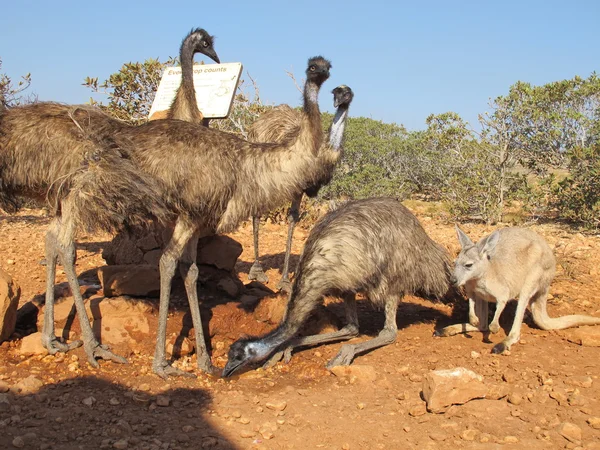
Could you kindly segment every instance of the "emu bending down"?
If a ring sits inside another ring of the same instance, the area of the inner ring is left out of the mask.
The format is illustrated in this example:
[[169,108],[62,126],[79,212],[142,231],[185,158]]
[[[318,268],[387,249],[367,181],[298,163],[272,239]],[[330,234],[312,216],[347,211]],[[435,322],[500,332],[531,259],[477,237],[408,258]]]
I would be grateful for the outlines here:
[[[446,295],[450,287],[449,256],[443,248],[430,239],[414,215],[399,202],[389,198],[372,198],[348,203],[323,217],[315,226],[309,235],[298,265],[284,319],[277,328],[263,337],[237,340],[230,348],[228,362],[222,374],[227,377],[246,364],[263,361],[278,350],[284,349],[288,360],[293,348],[350,339],[358,335],[358,321],[355,297],[356,292],[364,292],[369,300],[385,308],[385,327],[376,338],[359,344],[342,346],[340,352],[328,363],[328,367],[350,364],[355,355],[395,342],[397,329],[396,320],[397,304],[405,294],[421,293],[440,298]],[[293,338],[309,315],[326,294],[339,294],[345,300],[347,325],[342,329],[333,333],[297,338]]]
[[[320,87],[329,76],[330,62],[321,57],[310,58],[308,66],[302,127],[296,139],[281,145],[249,143],[233,135],[177,120],[154,121],[137,127],[119,126],[119,122],[95,120],[100,113],[83,110],[70,125],[58,130],[54,122],[71,121],[72,117],[61,105],[41,104],[10,110],[13,121],[0,120],[0,158],[0,174],[3,182],[9,181],[9,187],[22,190],[41,184],[36,177],[42,177],[46,188],[54,186],[62,174],[47,177],[45,172],[62,166],[72,143],[69,139],[81,129],[90,131],[89,141],[106,150],[129,157],[138,178],[142,177],[161,189],[152,195],[158,199],[155,204],[165,203],[169,213],[177,217],[173,236],[163,252],[160,262],[161,289],[160,294],[159,326],[153,369],[158,375],[183,374],[167,363],[165,356],[166,325],[171,284],[175,269],[180,265],[189,301],[195,331],[199,369],[212,372],[212,365],[204,341],[196,287],[198,272],[195,262],[198,238],[204,235],[231,231],[248,216],[260,213],[282,203],[287,198],[305,189],[324,162],[337,156],[320,150],[322,140],[321,119],[317,101]],[[51,248],[54,241],[68,243],[73,249],[74,230],[81,214],[93,217],[97,210],[78,204],[79,209],[61,203],[61,216],[49,234],[47,245]],[[105,200],[103,205],[110,213],[126,207],[136,211],[146,205],[147,218],[156,206],[149,200],[145,202],[137,201],[131,206],[121,199],[122,194],[108,190],[106,194],[91,184],[86,196]],[[54,337],[53,313],[50,300],[45,321],[45,343],[50,352],[66,350]],[[36,127],[35,139],[42,139],[47,154],[41,154],[34,143],[25,140],[25,145],[14,145],[33,123]],[[84,335],[84,345],[90,362],[97,365],[95,358],[105,356],[95,350],[99,346],[90,330],[89,335]],[[77,303],[82,324],[87,320],[71,261],[69,280]],[[119,168],[115,168],[116,186],[128,183],[128,177],[120,176]],[[56,131],[54,144],[49,145],[43,133]],[[13,162],[19,168],[18,176],[7,180]],[[58,108],[55,116],[50,117],[46,111]]]
[[[300,112],[284,104],[261,115],[259,119],[254,123],[249,133],[249,140],[256,142],[284,142],[297,134],[301,124],[302,116]],[[334,100],[334,107],[337,108],[329,133],[329,140],[327,144],[332,150],[340,152],[349,108],[354,95],[350,87],[343,85],[333,88]],[[279,289],[289,292],[291,286],[289,278],[289,261],[294,228],[299,219],[299,210],[303,192],[293,198],[288,214],[289,225],[282,277],[278,284]],[[259,233],[260,217],[254,215],[253,220],[254,254],[255,260],[248,274],[249,279],[264,282],[269,281],[259,261]],[[329,183],[333,175],[333,172],[341,154],[339,152],[339,157],[328,164],[323,165],[321,173],[315,173],[315,178],[305,192],[310,197],[315,197],[321,187]]]

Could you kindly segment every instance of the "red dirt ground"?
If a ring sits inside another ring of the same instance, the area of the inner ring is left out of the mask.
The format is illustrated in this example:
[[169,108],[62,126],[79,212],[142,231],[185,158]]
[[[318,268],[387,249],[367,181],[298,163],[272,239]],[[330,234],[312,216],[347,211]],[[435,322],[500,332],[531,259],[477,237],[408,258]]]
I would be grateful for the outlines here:
[[[600,448],[600,431],[587,422],[600,415],[600,348],[581,346],[567,341],[573,330],[551,332],[538,330],[526,318],[521,341],[507,356],[490,355],[491,346],[477,333],[441,339],[432,337],[433,328],[451,323],[466,312],[462,304],[451,319],[452,307],[412,297],[399,306],[398,319],[399,331],[396,343],[356,358],[354,364],[372,366],[378,375],[374,382],[336,378],[323,367],[339,351],[340,343],[297,352],[288,365],[281,363],[270,369],[253,371],[227,381],[199,373],[197,378],[164,381],[151,373],[154,338],[143,340],[127,366],[101,361],[99,370],[88,366],[81,348],[66,355],[27,357],[18,355],[19,337],[0,345],[0,393],[10,388],[9,394],[0,394],[0,448],[71,449],[123,448],[156,449],[243,448],[344,449],[501,449]],[[585,235],[555,224],[532,225],[554,248],[559,263],[548,306],[552,316],[577,313],[600,315],[600,237]],[[48,220],[41,210],[31,209],[11,217],[0,217],[0,265],[21,286],[21,305],[44,293],[43,238]],[[510,400],[475,400],[441,414],[424,413],[420,392],[424,375],[430,370],[463,366],[484,376],[487,383],[503,385],[513,395]],[[213,362],[222,368],[229,345],[242,333],[260,333],[273,326],[241,313],[235,301],[214,306],[209,301],[202,312],[211,315]],[[272,290],[279,279],[286,233],[285,225],[264,225],[261,247]],[[102,266],[101,250],[109,235],[90,235],[79,238],[77,268],[79,274]],[[430,235],[456,255],[459,247],[452,226],[425,215],[426,207],[415,212]],[[383,313],[360,301],[361,341],[378,332],[383,323]],[[245,247],[237,267],[243,282],[252,260],[251,228],[247,225],[231,235]],[[570,442],[558,432],[565,421],[581,429],[581,441]],[[169,332],[179,332],[185,302],[180,298],[169,322]],[[309,230],[301,228],[295,233],[293,268]],[[466,225],[463,229],[475,239],[493,231],[484,225]],[[31,375],[41,382],[16,394],[14,386]],[[193,371],[195,356],[181,358],[179,365]],[[343,315],[338,303],[330,299],[328,308],[342,319]],[[592,380],[590,387],[572,385],[586,375]],[[502,326],[509,326],[513,309],[507,308]],[[490,340],[497,342],[505,335],[503,330]],[[58,283],[67,281],[59,268]]]

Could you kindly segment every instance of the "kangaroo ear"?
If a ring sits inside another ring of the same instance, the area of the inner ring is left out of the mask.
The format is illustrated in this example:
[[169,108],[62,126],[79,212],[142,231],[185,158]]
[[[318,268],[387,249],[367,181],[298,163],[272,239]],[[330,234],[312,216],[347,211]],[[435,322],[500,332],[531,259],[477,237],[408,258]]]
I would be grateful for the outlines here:
[[455,225],[455,227],[457,234],[458,239],[462,249],[464,249],[467,247],[473,246],[474,245],[471,239],[462,231],[458,225]]
[[489,257],[493,255],[496,247],[499,240],[500,235],[498,229],[492,233],[492,234],[478,242],[478,246],[481,254],[485,254]]

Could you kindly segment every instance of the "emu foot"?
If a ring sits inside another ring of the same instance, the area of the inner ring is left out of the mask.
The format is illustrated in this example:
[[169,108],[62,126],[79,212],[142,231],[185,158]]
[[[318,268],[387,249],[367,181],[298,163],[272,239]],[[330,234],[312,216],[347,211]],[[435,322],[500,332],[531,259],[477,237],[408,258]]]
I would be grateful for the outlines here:
[[352,345],[343,345],[337,355],[327,363],[326,368],[330,369],[336,366],[346,366],[351,364],[353,360],[355,355],[354,346]]
[[248,279],[250,280],[254,280],[258,281],[262,283],[266,283],[268,282],[268,278],[264,272],[264,271],[261,265],[258,261],[255,261],[251,267],[248,274]]
[[509,350],[510,350],[510,346],[503,342],[502,342],[495,345],[492,350],[491,353],[496,354],[501,354]]
[[98,368],[99,366],[97,359],[101,359],[118,363],[122,364],[126,364],[128,363],[127,359],[121,356],[115,354],[110,351],[108,346],[100,344],[96,341],[92,341],[91,343],[83,345],[90,365],[95,368]]
[[218,376],[219,375],[221,371],[213,365],[209,358],[207,361],[204,361],[198,360],[197,364],[197,368],[201,371],[205,373],[205,374]]
[[49,338],[44,336],[42,339],[42,345],[47,349],[49,354],[53,355],[59,352],[65,353],[75,348],[77,348],[83,345],[83,342],[80,340],[75,340],[68,344],[60,341],[54,336]]
[[290,362],[292,355],[293,348],[291,346],[277,352],[273,355],[264,363],[263,368],[268,368],[272,367],[278,363],[279,361],[283,360],[286,364]]
[[161,362],[155,360],[153,364],[153,372],[163,379],[167,380],[169,376],[178,376],[190,378],[195,378],[195,375],[174,367],[165,360]]
[[291,291],[291,283],[288,277],[284,276],[278,283],[277,285],[277,289],[286,293],[290,293]]

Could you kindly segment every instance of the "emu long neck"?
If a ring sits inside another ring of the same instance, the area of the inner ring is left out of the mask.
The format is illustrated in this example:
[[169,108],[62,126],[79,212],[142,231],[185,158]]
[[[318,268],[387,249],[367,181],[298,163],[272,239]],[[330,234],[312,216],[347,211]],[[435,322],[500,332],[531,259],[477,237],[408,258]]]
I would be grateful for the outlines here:
[[172,119],[177,119],[195,123],[201,123],[203,118],[202,114],[198,108],[196,100],[196,95],[193,80],[193,67],[194,51],[187,42],[183,42],[180,53],[180,57],[182,70],[182,82],[178,89],[174,100],[169,111],[168,117]]
[[304,113],[308,121],[307,126],[302,127],[299,139],[305,140],[310,145],[310,149],[313,154],[317,154],[323,139],[321,125],[321,116],[318,103],[318,97],[320,86],[313,82],[307,81],[304,88]]
[[341,105],[337,108],[329,134],[329,144],[334,150],[339,151],[341,148],[344,133],[346,124],[346,120],[348,115],[348,106],[344,105]]

